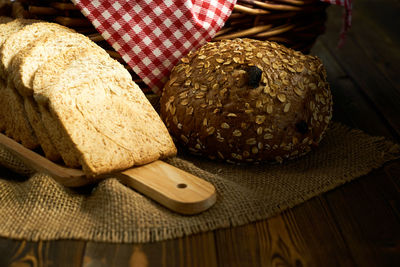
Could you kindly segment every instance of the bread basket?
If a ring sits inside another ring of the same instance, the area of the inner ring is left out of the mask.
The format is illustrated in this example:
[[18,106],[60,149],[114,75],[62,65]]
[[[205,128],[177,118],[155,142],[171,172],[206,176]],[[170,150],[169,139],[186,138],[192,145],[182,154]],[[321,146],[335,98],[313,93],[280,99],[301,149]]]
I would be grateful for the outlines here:
[[[307,54],[318,36],[324,32],[324,28],[326,17],[326,7],[329,5],[318,0],[238,0],[231,15],[223,27],[216,35],[213,40],[240,38],[252,38],[260,40],[269,40],[278,42]],[[47,0],[18,0],[13,3],[13,13],[14,17],[20,17],[40,19],[48,21],[52,21],[72,28],[88,36],[108,51],[111,56],[123,63],[121,58],[94,28],[91,24],[72,3],[68,0],[61,0],[57,1]],[[151,91],[141,80],[138,76],[131,71],[134,81],[141,87],[144,92],[150,93]]]

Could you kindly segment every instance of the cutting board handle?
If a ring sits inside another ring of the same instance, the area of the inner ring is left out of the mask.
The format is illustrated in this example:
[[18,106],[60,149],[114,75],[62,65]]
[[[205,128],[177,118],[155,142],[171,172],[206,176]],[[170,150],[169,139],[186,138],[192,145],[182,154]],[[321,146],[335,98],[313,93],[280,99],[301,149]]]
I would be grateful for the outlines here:
[[216,202],[216,191],[213,185],[208,182],[182,170],[162,161],[159,160],[142,166],[135,167],[124,171],[117,175],[120,182],[151,198],[157,202],[176,212],[187,215],[196,214],[206,210]]
[[117,177],[120,182],[149,197],[170,209],[176,212],[189,215],[199,213],[211,207],[216,201],[216,191],[213,185],[191,174],[159,160],[142,166],[137,166],[119,173],[110,174],[102,177],[98,177],[91,179],[86,178],[82,170],[63,167],[24,147],[20,144],[0,133],[0,144],[24,162],[28,166],[37,171],[49,174],[58,182],[68,187],[77,187],[85,185],[107,177]]

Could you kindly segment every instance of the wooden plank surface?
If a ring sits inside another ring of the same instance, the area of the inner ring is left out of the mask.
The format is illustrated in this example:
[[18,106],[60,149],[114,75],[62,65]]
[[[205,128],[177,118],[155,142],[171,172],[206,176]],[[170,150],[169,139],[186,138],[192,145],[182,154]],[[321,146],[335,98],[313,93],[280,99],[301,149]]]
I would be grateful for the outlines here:
[[314,46],[312,52],[313,54],[318,56],[324,63],[327,70],[328,80],[332,91],[333,99],[333,120],[343,123],[351,127],[361,129],[367,133],[374,135],[384,136],[390,139],[399,141],[399,139],[397,134],[375,110],[373,105],[354,81],[344,71],[325,45],[321,42],[317,42]]
[[116,244],[88,242],[86,248],[84,256],[84,266],[113,266],[117,267],[122,266],[199,266],[217,267],[217,263],[216,252],[214,244],[214,236],[212,232],[199,234],[174,240],[167,240],[162,242],[142,244]]
[[[400,160],[387,164],[383,167],[363,177],[310,200],[269,219],[238,227],[218,230],[161,242],[142,244],[118,244],[75,241],[26,242],[0,238],[0,266],[207,266],[400,266]],[[399,78],[400,37],[398,33],[399,20],[393,20],[393,16],[398,14],[400,3],[396,0],[354,0],[353,27],[344,46],[339,51],[336,47],[342,22],[342,9],[337,7],[328,8],[329,20],[326,34],[322,36],[314,47],[312,53],[319,56],[325,63],[334,98],[334,119],[350,126],[361,129],[373,135],[380,135],[399,142],[400,138],[400,101]]]
[[339,190],[334,194],[327,194],[326,197],[336,221],[343,235],[354,260],[358,266],[398,266],[394,263],[400,263],[398,247],[400,238],[400,224],[398,218],[385,201],[376,184],[382,185],[384,183],[389,182],[383,171],[379,170],[368,175],[361,180],[355,181]]
[[85,248],[85,242],[81,241],[68,240],[56,241],[49,241],[29,242],[2,238],[0,241],[0,266],[22,267],[29,266],[58,266],[62,267],[75,266],[82,266],[83,255]]
[[[369,98],[374,108],[385,122],[386,121],[395,132],[400,135],[400,107],[399,102],[400,96],[400,92],[397,88],[395,81],[390,81],[387,76],[381,72],[374,57],[371,57],[371,53],[366,53],[365,48],[368,42],[382,42],[378,35],[374,40],[368,40],[369,32],[366,28],[363,32],[358,26],[357,31],[352,29],[348,32],[345,45],[342,49],[338,49],[336,40],[341,29],[343,21],[339,19],[341,15],[341,10],[337,7],[331,7],[329,14],[331,19],[329,21],[329,30],[322,36],[319,39],[329,50],[346,73],[351,79],[355,81],[364,94]],[[397,56],[400,52],[398,43],[392,46],[394,50],[393,54]],[[396,8],[393,0],[393,7],[389,5],[381,5],[381,8],[389,11],[392,8]],[[354,11],[354,17],[358,17],[357,8]],[[364,23],[354,19],[353,24]],[[371,17],[370,22],[379,27]],[[389,58],[386,60],[391,62],[395,58]],[[380,51],[385,50],[382,46]],[[354,6],[359,2],[356,0]]]

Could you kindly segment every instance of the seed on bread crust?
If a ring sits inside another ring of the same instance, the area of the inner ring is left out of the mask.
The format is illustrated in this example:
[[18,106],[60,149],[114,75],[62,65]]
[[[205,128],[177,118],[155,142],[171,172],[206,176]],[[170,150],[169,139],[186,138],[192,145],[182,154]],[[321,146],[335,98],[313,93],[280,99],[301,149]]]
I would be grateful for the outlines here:
[[[313,56],[307,56],[278,44],[271,42],[246,39],[234,39],[208,43],[196,51],[189,54],[171,72],[172,82],[167,82],[161,98],[161,116],[168,126],[171,134],[186,147],[194,149],[202,155],[231,162],[247,162],[276,161],[281,162],[285,159],[297,157],[306,154],[310,149],[310,144],[317,144],[322,138],[332,118],[332,100],[329,85],[326,80],[326,72],[320,60]],[[189,85],[172,86],[179,81]],[[181,135],[185,136],[189,141],[182,140]],[[171,102],[171,96],[175,96]]]

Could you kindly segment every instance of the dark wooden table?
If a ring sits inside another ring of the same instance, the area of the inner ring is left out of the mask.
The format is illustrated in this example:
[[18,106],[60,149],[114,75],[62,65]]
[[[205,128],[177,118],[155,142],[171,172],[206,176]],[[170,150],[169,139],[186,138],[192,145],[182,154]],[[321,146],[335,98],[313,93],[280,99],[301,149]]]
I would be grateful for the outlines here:
[[[29,242],[0,238],[0,266],[184,266],[353,266],[400,266],[400,160],[389,163],[365,176],[286,211],[276,217],[239,227],[214,231],[162,242],[143,244],[115,244],[65,240],[57,241]],[[337,48],[338,38],[342,22],[342,8],[330,7],[326,34],[320,37],[313,49],[312,53],[319,56],[326,66],[334,98],[334,119],[350,126],[361,129],[370,134],[383,136],[400,143],[400,7],[400,0],[358,0],[354,2],[353,26],[342,49]]]

